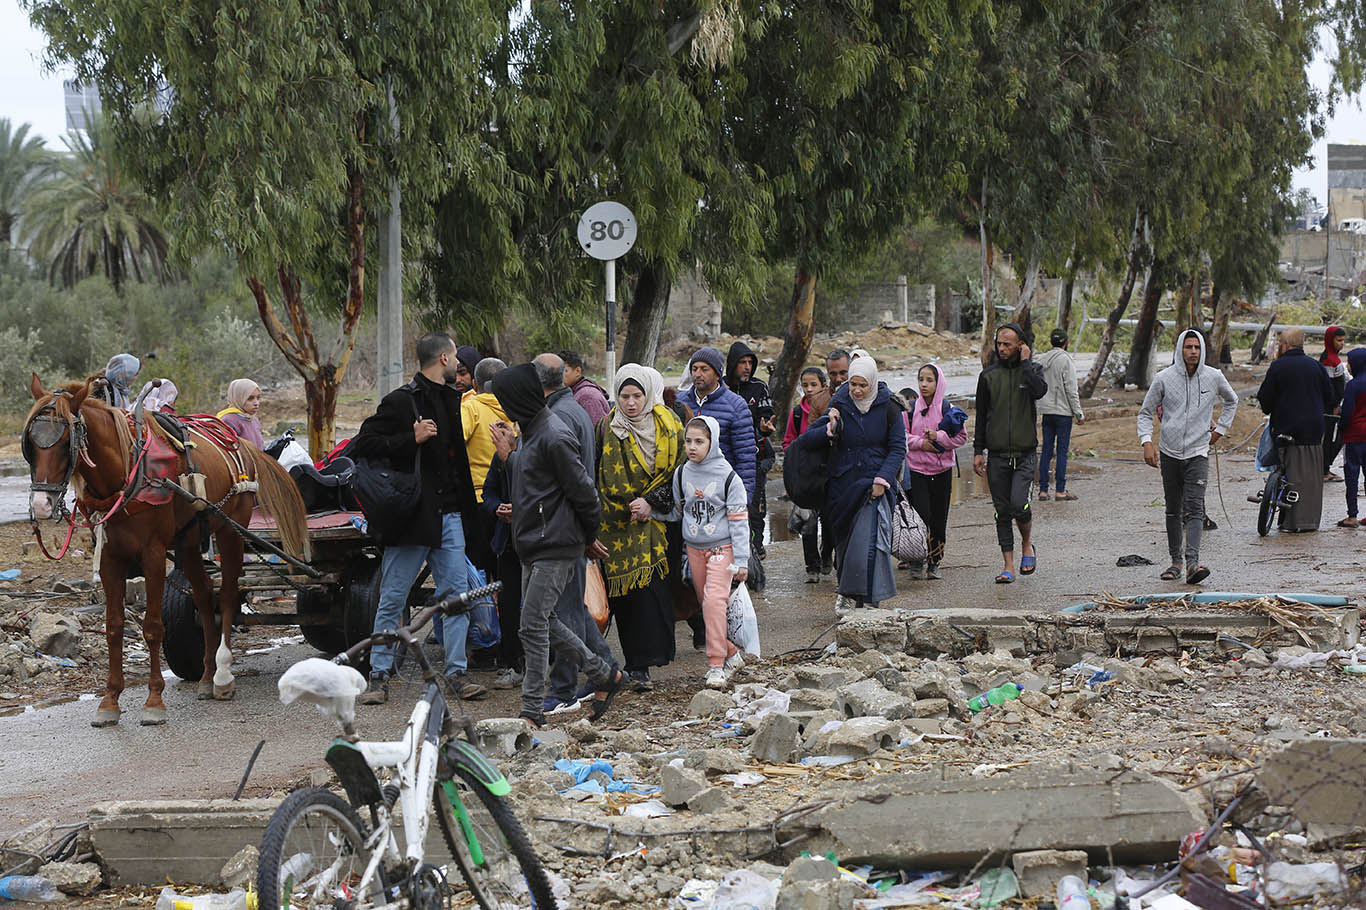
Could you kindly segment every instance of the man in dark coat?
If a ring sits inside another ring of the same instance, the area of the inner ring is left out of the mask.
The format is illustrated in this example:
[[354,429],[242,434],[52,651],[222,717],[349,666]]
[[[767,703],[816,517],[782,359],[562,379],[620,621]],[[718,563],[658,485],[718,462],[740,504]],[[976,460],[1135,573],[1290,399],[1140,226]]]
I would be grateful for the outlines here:
[[[461,395],[452,385],[458,366],[455,342],[444,331],[425,334],[417,343],[418,372],[411,381],[386,395],[374,415],[365,420],[351,447],[356,458],[387,459],[397,471],[412,472],[420,454],[421,501],[402,535],[385,544],[382,558],[379,605],[374,620],[374,631],[397,628],[411,587],[425,562],[430,566],[438,593],[453,594],[468,590],[465,529],[477,529],[476,505],[461,425]],[[469,616],[444,617],[445,672],[462,699],[486,696],[486,689],[468,680],[465,647]],[[383,644],[372,649],[370,683],[360,702],[379,705],[388,699],[387,681],[392,672],[393,650]]]
[[771,394],[767,384],[755,376],[757,369],[757,357],[749,346],[742,341],[735,341],[730,348],[727,357],[726,385],[745,402],[751,414],[757,446],[755,480],[749,518],[751,528],[752,554],[761,559],[766,555],[763,540],[766,511],[766,481],[768,472],[776,461],[775,450],[768,437],[774,431],[773,418],[774,414]]
[[1270,366],[1257,394],[1259,405],[1270,417],[1270,431],[1273,438],[1283,434],[1292,437],[1293,442],[1287,449],[1286,477],[1299,495],[1298,501],[1281,512],[1280,524],[1283,529],[1294,531],[1317,530],[1322,506],[1324,416],[1334,411],[1339,402],[1334,399],[1331,381],[1321,365],[1304,354],[1304,330],[1288,327],[1279,334],[1277,358]]
[[998,540],[1003,556],[1003,570],[996,578],[997,583],[1013,583],[1015,575],[1014,545],[1012,521],[1018,526],[1021,540],[1020,574],[1033,574],[1037,560],[1031,540],[1033,487],[1037,476],[1036,402],[1047,393],[1047,384],[1041,366],[1033,361],[1021,327],[1012,322],[999,327],[995,337],[995,359],[979,375],[975,400],[974,473],[986,478],[993,502]]
[[578,563],[585,554],[596,559],[608,555],[597,537],[602,515],[598,494],[580,459],[577,442],[563,422],[546,408],[541,378],[534,364],[526,363],[500,372],[493,390],[508,417],[517,423],[522,435],[514,453],[512,428],[500,422],[491,428],[500,461],[492,469],[505,471],[512,521],[511,540],[523,565],[523,593],[520,635],[526,652],[521,717],[538,727],[543,725],[550,647],[577,666],[591,679],[599,696],[593,700],[593,718],[601,717],[625,681],[624,674],[592,652],[555,613],[564,591],[576,574]]
[[757,449],[753,419],[744,400],[723,382],[724,364],[720,351],[713,347],[705,347],[695,352],[688,365],[693,385],[678,398],[696,416],[710,416],[717,420],[720,428],[720,444],[722,453],[740,477],[745,486],[750,505],[754,503],[757,471]]

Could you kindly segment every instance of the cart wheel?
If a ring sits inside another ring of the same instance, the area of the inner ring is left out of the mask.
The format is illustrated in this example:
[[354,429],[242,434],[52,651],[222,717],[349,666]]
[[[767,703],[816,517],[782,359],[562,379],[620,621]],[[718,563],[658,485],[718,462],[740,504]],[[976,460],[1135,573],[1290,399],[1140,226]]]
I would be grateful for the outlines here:
[[[381,579],[380,560],[373,559],[362,562],[343,579],[344,627],[345,647],[349,647],[372,634],[380,597],[380,583]],[[369,672],[369,652],[359,657],[354,666],[364,674]]]
[[177,568],[167,575],[162,600],[162,618],[164,627],[163,652],[166,664],[177,677],[190,682],[197,682],[202,678],[204,666],[204,641],[201,621],[194,602],[192,588],[186,576]]
[[[349,646],[344,621],[321,624],[300,624],[300,629],[306,642],[313,647],[330,657],[344,650]],[[334,602],[341,594],[331,588],[313,589],[300,589],[297,594],[297,611],[301,614],[314,614],[331,613]]]

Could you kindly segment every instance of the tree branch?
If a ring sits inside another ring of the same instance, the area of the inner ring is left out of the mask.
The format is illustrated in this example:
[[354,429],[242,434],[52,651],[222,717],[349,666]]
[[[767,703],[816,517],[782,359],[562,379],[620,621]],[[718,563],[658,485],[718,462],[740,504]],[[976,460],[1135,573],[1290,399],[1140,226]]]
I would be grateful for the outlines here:
[[263,281],[257,275],[249,275],[246,281],[256,301],[261,320],[272,340],[297,372],[306,379],[312,378],[315,372],[306,362],[304,355],[277,314],[267,295]]

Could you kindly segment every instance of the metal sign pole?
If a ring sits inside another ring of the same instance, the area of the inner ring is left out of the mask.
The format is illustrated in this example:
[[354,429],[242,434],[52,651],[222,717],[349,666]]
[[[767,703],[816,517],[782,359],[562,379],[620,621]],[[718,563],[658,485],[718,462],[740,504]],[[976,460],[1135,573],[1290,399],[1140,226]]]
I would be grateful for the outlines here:
[[606,334],[606,381],[609,386],[613,383],[616,371],[615,330],[616,316],[616,283],[615,260],[605,260]]

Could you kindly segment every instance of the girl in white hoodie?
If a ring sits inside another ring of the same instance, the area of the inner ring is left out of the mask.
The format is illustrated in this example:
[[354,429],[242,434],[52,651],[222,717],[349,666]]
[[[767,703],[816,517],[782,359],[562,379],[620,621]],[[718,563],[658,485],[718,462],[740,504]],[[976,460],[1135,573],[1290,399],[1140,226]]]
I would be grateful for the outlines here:
[[724,457],[717,443],[720,428],[715,418],[704,416],[691,419],[684,430],[685,461],[673,475],[674,508],[669,514],[653,513],[660,521],[681,521],[687,559],[694,589],[701,604],[706,633],[706,652],[709,665],[705,685],[710,688],[724,688],[735,671],[743,665],[743,658],[727,636],[727,610],[732,580],[742,583],[746,580],[750,546],[746,488],[738,475]]

